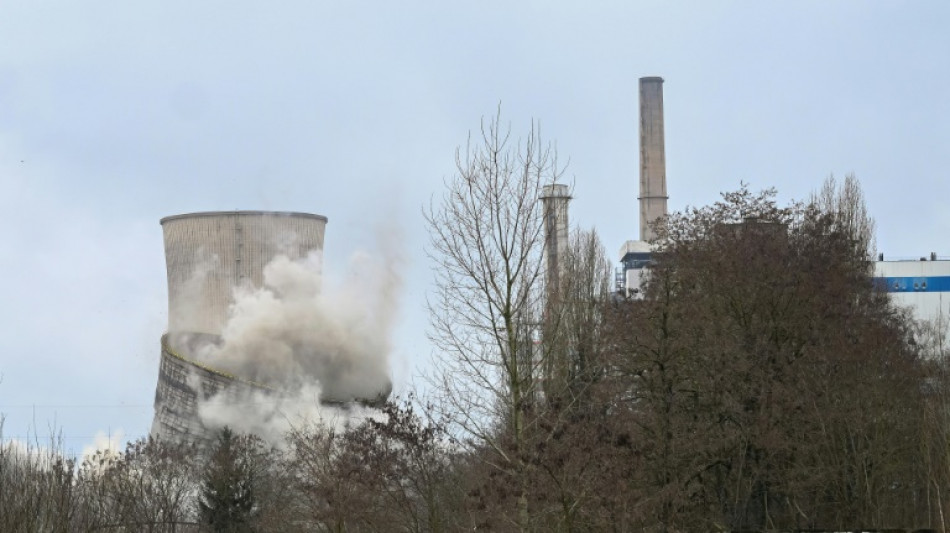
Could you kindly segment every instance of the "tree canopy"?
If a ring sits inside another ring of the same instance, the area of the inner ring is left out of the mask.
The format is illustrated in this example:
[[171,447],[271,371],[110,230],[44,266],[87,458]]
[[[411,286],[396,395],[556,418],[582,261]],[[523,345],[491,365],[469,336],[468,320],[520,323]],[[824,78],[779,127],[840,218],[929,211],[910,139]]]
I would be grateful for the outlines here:
[[872,283],[866,231],[873,224],[838,209],[847,198],[779,206],[771,189],[757,194],[744,187],[709,206],[672,215],[661,229],[644,300],[619,303],[614,316],[611,384],[603,401],[613,406],[615,431],[627,431],[638,467],[627,481],[639,493],[643,524],[678,529],[768,529],[902,525],[928,520],[927,477],[920,469],[925,366],[908,340],[908,323]]

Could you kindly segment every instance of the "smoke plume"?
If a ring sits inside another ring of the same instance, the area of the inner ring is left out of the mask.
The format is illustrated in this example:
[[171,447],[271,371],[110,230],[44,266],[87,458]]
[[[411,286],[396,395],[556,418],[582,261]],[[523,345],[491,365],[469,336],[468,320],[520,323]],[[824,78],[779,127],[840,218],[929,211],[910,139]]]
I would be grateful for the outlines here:
[[224,391],[200,404],[198,409],[203,425],[210,427],[228,426],[266,436],[277,436],[298,424],[315,423],[336,424],[343,420],[367,416],[363,407],[349,405],[355,400],[385,400],[391,389],[389,362],[392,332],[401,286],[401,259],[393,246],[399,239],[380,236],[379,254],[356,253],[350,259],[344,279],[325,279],[320,252],[296,260],[284,255],[275,256],[264,268],[262,287],[234,287],[234,299],[219,342],[198,347],[194,356],[203,364],[267,387],[256,392],[242,387],[241,398]]
[[320,387],[316,384],[309,384],[291,392],[273,392],[243,389],[236,393],[222,392],[200,403],[198,407],[198,414],[205,426],[214,428],[228,426],[238,433],[255,434],[277,444],[291,431],[311,427],[316,425],[341,430],[349,424],[355,424],[365,419],[381,417],[379,411],[358,403],[330,404],[322,403]]

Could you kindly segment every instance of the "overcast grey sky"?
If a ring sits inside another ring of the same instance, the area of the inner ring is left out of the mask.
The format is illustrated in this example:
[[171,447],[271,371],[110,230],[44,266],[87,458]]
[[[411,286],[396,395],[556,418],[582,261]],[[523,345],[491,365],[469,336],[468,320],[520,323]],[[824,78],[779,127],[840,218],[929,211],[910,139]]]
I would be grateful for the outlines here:
[[575,183],[572,223],[598,229],[610,254],[637,234],[637,78],[664,76],[669,208],[707,204],[745,180],[755,188],[776,186],[783,199],[804,198],[830,174],[857,173],[878,224],[878,248],[890,255],[950,254],[947,172],[950,161],[950,3],[942,1],[730,2],[410,2],[84,1],[5,0],[0,3],[0,243],[0,273],[5,284],[0,302],[0,403],[7,438],[62,430],[68,448],[78,452],[99,431],[142,437],[151,423],[161,335],[167,320],[161,216],[203,210],[256,209],[307,211],[329,217],[324,255],[332,274],[358,249],[371,252],[377,226],[397,227],[408,262],[393,368],[398,390],[429,356],[423,300],[431,280],[421,208],[453,172],[454,150],[500,102],[515,134],[524,134],[534,117],[557,147]]

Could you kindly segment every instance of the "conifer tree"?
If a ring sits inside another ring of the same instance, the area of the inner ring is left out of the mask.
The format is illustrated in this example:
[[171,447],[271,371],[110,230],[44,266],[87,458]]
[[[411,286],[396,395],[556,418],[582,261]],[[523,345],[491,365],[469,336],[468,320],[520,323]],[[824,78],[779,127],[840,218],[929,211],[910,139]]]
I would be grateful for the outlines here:
[[230,427],[224,427],[219,433],[204,473],[199,504],[199,519],[214,532],[234,532],[253,531],[252,525],[255,509],[255,497],[253,489],[253,471],[243,451],[242,439],[234,434]]

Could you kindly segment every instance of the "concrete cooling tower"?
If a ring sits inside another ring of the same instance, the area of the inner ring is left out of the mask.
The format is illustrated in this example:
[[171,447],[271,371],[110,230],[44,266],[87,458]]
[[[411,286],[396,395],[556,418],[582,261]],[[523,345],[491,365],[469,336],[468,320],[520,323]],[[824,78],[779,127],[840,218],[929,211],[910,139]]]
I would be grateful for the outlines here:
[[265,266],[279,254],[292,260],[319,257],[322,253],[327,218],[320,215],[286,212],[234,211],[230,212],[203,212],[170,216],[162,219],[168,283],[168,330],[161,340],[161,357],[154,407],[155,411],[151,433],[153,437],[177,441],[200,442],[208,436],[210,428],[206,428],[198,415],[199,403],[213,396],[233,399],[238,402],[254,393],[280,393],[280,383],[256,383],[248,378],[216,368],[201,359],[201,349],[220,341],[237,288],[252,289],[263,287]]

